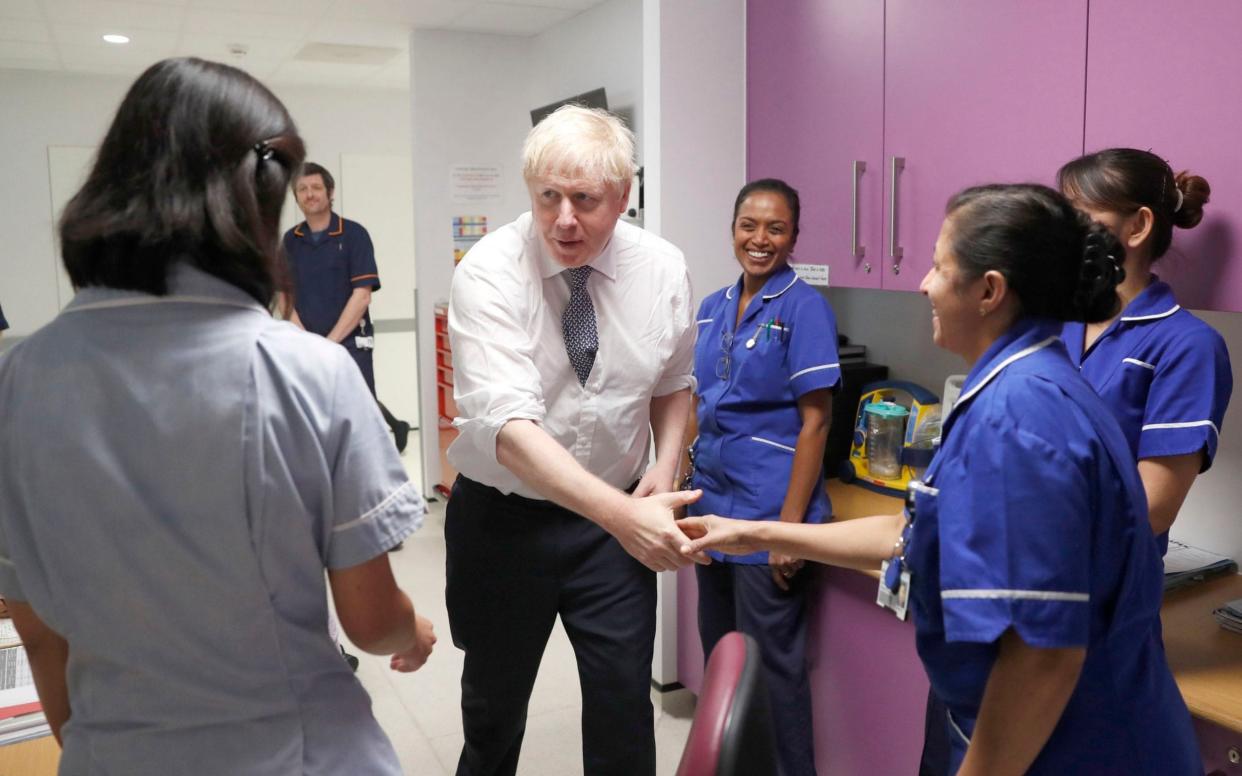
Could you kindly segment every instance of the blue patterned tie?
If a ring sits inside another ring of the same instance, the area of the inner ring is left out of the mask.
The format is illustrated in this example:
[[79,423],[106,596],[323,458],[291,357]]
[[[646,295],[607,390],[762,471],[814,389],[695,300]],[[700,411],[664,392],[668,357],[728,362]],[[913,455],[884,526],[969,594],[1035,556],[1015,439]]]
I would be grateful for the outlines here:
[[570,290],[570,299],[562,315],[562,331],[569,359],[580,384],[584,385],[590,373],[598,348],[598,339],[594,306],[585,286],[592,272],[591,266],[581,266],[562,271]]

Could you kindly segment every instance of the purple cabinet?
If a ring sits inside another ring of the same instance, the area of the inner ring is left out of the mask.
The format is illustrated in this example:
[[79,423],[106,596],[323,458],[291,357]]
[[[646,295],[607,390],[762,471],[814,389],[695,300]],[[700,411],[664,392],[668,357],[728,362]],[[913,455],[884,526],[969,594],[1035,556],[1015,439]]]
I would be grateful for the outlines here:
[[[949,4],[922,0],[886,0],[885,65],[884,169],[886,214],[884,288],[915,290],[928,270],[947,199],[963,187],[981,183],[1030,181],[1052,183],[1059,165],[1081,153],[1086,52],[1083,44],[1087,22],[1087,0],[1063,0],[1047,3],[958,0]],[[892,172],[893,158],[904,159],[904,169]],[[896,196],[890,194],[895,178]]]
[[879,288],[881,272],[884,46],[884,3],[871,0],[782,0],[776,3],[750,2],[747,9],[748,178],[781,177],[799,190],[802,201],[801,231],[793,260],[828,265],[831,285]]
[[1173,285],[1179,301],[1185,307],[1242,312],[1242,262],[1238,258],[1242,229],[1242,147],[1237,132],[1242,123],[1242,48],[1237,40],[1242,27],[1242,5],[1234,0],[1198,0],[1193,3],[1171,3],[1164,0],[1092,0],[1088,44],[1085,149],[1089,151],[1118,145],[1149,149],[1163,156],[1177,171],[1187,169],[1206,178],[1213,189],[1203,222],[1190,231],[1175,229],[1172,249],[1156,264],[1155,271]]
[[948,196],[965,186],[983,182],[1035,180],[1050,183],[1059,164],[1081,153],[1087,0],[1066,0],[1055,3],[997,3],[987,0],[933,3],[917,0],[782,0],[780,3],[748,3],[748,176],[782,176],[800,189],[804,197],[802,227],[796,260],[828,264],[833,286],[916,290],[928,267]]
[[[815,567],[816,587],[810,599],[807,648],[817,771],[821,776],[856,776],[860,774],[901,774],[917,772],[923,744],[923,729],[928,683],[915,647],[913,623],[901,621],[875,604],[877,580],[860,572],[828,567]],[[697,625],[697,584],[693,567],[678,570],[678,666],[680,682],[698,695],[702,691],[703,659]]]

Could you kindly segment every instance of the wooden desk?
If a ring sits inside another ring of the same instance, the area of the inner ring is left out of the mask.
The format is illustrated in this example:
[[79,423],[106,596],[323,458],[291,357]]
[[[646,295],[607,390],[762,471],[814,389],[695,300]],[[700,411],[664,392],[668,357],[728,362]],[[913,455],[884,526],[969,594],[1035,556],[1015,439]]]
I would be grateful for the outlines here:
[[60,748],[53,736],[49,735],[45,737],[0,747],[0,776],[56,776],[60,757]]

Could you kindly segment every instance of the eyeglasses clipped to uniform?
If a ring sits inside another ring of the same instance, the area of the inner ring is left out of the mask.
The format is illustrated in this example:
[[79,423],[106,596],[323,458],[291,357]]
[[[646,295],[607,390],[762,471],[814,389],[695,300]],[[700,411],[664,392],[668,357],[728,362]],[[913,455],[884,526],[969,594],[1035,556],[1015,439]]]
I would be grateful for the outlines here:
[[715,374],[717,378],[726,381],[729,379],[731,366],[731,350],[733,343],[733,332],[726,329],[722,333],[721,342],[722,354],[716,364]]

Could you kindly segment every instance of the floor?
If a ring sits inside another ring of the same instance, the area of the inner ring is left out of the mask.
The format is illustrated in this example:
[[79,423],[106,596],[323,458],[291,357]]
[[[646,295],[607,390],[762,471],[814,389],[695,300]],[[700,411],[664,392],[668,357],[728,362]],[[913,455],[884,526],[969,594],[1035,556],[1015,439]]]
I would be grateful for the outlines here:
[[[397,580],[414,602],[417,611],[433,620],[439,641],[428,663],[415,674],[398,674],[388,669],[388,658],[360,654],[359,678],[372,696],[375,715],[394,743],[405,772],[411,776],[453,774],[463,741],[458,689],[463,655],[450,642],[444,598],[444,501],[433,502],[423,528],[405,542],[403,550],[389,554]],[[556,776],[582,774],[580,727],[581,698],[572,648],[558,622],[548,645],[530,703],[528,725],[517,773],[532,776]],[[686,690],[662,694],[652,691],[656,718],[657,774],[671,776],[675,773],[690,726],[695,698]],[[404,459],[413,479],[419,482],[418,435],[412,434]]]

